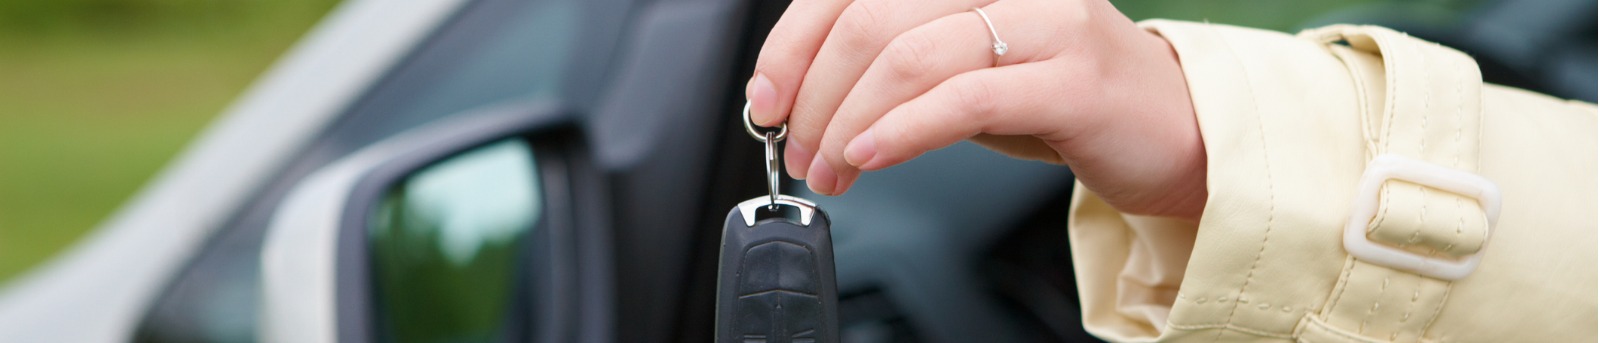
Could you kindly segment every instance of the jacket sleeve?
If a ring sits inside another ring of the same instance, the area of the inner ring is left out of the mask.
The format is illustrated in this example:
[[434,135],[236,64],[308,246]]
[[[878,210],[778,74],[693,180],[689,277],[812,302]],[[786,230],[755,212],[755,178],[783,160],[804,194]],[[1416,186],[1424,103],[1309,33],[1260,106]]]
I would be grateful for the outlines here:
[[[1293,111],[1353,111],[1355,97],[1350,90],[1337,84],[1351,82],[1338,59],[1325,54],[1318,44],[1276,32],[1212,24],[1156,20],[1140,22],[1141,26],[1167,39],[1177,53],[1186,78],[1208,156],[1208,202],[1204,216],[1231,209],[1214,207],[1216,197],[1258,197],[1257,189],[1234,189],[1218,176],[1256,178],[1250,171],[1261,163],[1262,152],[1249,150],[1254,141],[1235,142],[1255,138],[1262,109],[1278,113]],[[1200,223],[1136,216],[1118,212],[1080,184],[1074,199],[1069,224],[1069,236],[1086,328],[1093,334],[1112,341],[1147,341],[1163,335],[1169,314],[1191,262],[1201,266],[1209,261],[1190,261]],[[1295,104],[1295,99],[1313,99]]]
[[[1302,231],[1348,214],[1348,194],[1328,191],[1327,182],[1357,179],[1364,164],[1363,129],[1359,113],[1382,112],[1383,102],[1364,98],[1383,88],[1383,71],[1362,71],[1347,67],[1342,59],[1382,57],[1339,55],[1328,44],[1283,33],[1205,23],[1150,20],[1139,25],[1167,39],[1179,56],[1207,152],[1207,205],[1199,223],[1119,213],[1079,183],[1073,199],[1068,231],[1085,326],[1091,333],[1110,341],[1151,341],[1175,337],[1173,330],[1225,329],[1287,339],[1300,313],[1316,313],[1322,305],[1314,301],[1282,307],[1283,316],[1265,318],[1259,326],[1237,324],[1234,305],[1213,314],[1203,308],[1208,298],[1195,298],[1194,289],[1224,284],[1241,289],[1268,276],[1256,266],[1336,278],[1344,266],[1343,255],[1336,235],[1324,237]],[[1485,84],[1482,93],[1485,113],[1532,106],[1552,111],[1584,130],[1593,131],[1595,107]],[[1273,287],[1317,289],[1325,295],[1332,281],[1310,278],[1277,282]],[[1172,317],[1175,300],[1189,304],[1186,318],[1227,318],[1217,322]],[[1583,143],[1593,165],[1594,132],[1568,134]],[[1242,293],[1211,298],[1210,302],[1244,302]],[[1268,252],[1268,245],[1304,252]],[[1244,221],[1260,228],[1233,229]],[[1338,203],[1321,209],[1319,203]]]

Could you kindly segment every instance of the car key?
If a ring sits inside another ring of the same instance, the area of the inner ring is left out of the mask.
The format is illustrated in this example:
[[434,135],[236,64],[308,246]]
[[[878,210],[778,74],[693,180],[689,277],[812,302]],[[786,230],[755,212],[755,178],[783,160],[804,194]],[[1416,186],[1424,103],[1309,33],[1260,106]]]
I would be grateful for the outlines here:
[[[756,342],[837,342],[837,288],[828,216],[812,202],[780,193],[778,187],[780,162],[775,145],[787,135],[786,123],[778,132],[760,132],[750,124],[748,102],[743,110],[746,130],[766,147],[766,166],[769,195],[746,200],[730,211],[724,226],[719,263],[716,322],[716,341],[737,343]],[[782,217],[779,206],[789,206],[798,209],[798,220]],[[758,220],[762,212],[773,217]]]

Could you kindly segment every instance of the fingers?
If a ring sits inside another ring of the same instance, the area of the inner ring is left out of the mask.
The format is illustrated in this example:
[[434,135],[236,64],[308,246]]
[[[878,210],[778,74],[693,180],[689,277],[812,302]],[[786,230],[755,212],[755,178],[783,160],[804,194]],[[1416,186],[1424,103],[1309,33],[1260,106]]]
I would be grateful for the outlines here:
[[793,95],[799,88],[799,84],[835,22],[850,0],[799,0],[792,2],[768,35],[760,51],[753,77],[747,84],[746,97],[751,103],[751,120],[760,126],[773,127],[785,120],[794,99]]
[[[800,83],[789,113],[790,147],[800,146],[804,150],[817,149],[829,122],[848,92],[879,53],[893,38],[908,30],[949,14],[958,13],[991,0],[913,1],[873,0],[855,0],[842,12],[819,49]],[[803,156],[785,155],[791,163],[810,168],[789,168],[792,177],[807,178],[810,170],[818,170],[819,166],[811,164],[824,160],[814,158],[810,155]],[[829,189],[812,188],[824,194],[833,194]],[[799,174],[794,171],[808,171]]]
[[786,139],[783,159],[786,172],[793,178],[800,180],[804,180],[812,160],[815,155],[815,151],[797,142],[799,140],[793,139]]
[[907,161],[926,152],[947,146],[981,133],[1004,136],[1025,135],[1048,137],[1058,135],[1058,128],[1072,124],[1076,112],[1070,104],[1073,100],[1072,92],[1061,87],[1064,83],[1058,79],[1063,73],[1059,63],[1039,62],[978,70],[958,75],[940,84],[924,94],[894,108],[849,142],[843,153],[845,159],[865,170],[877,170]]
[[1013,30],[1003,18],[1026,18],[1030,2],[997,2],[985,8],[986,13],[997,20],[995,30],[1002,38],[1029,44],[1015,44],[1016,49],[997,57],[992,50],[993,36],[982,19],[976,12],[964,11],[948,15],[899,35],[885,47],[847,95],[829,123],[817,151],[832,169],[832,185],[824,177],[813,180],[812,188],[839,193],[858,176],[859,172],[843,155],[847,143],[895,106],[912,99],[955,75],[992,66],[1026,62],[1052,51],[1051,40],[1037,37],[1038,30]]

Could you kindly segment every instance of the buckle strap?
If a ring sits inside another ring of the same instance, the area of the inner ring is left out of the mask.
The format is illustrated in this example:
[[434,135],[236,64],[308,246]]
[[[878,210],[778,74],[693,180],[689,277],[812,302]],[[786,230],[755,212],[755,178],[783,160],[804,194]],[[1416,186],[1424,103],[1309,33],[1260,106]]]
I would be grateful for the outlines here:
[[1477,169],[1478,141],[1481,119],[1480,93],[1482,81],[1475,61],[1465,54],[1382,27],[1371,26],[1336,25],[1302,32],[1299,36],[1327,43],[1346,42],[1353,50],[1382,56],[1382,70],[1373,70],[1384,75],[1384,89],[1371,100],[1382,100],[1382,111],[1363,115],[1363,124],[1368,136],[1369,158],[1384,153],[1401,155],[1452,168],[1473,171]]
[[1370,162],[1357,187],[1356,197],[1352,204],[1351,215],[1344,230],[1343,245],[1349,254],[1363,261],[1443,280],[1457,280],[1465,277],[1476,269],[1485,251],[1479,248],[1474,254],[1456,259],[1449,259],[1415,253],[1400,247],[1379,244],[1367,236],[1372,218],[1378,215],[1381,184],[1397,181],[1409,182],[1438,191],[1472,198],[1476,201],[1468,206],[1484,210],[1485,215],[1480,219],[1484,230],[1479,241],[1487,241],[1499,214],[1501,200],[1499,190],[1495,184],[1474,174],[1435,165],[1386,153]]
[[[1317,324],[1300,332],[1301,339],[1338,337],[1326,333],[1341,333],[1383,341],[1424,341],[1426,332],[1447,300],[1452,281],[1468,276],[1478,264],[1499,210],[1499,195],[1493,183],[1474,174],[1478,168],[1481,78],[1475,62],[1464,54],[1381,27],[1338,25],[1302,32],[1301,37],[1327,43],[1344,42],[1349,48],[1330,48],[1349,65],[1363,96],[1362,127],[1370,162],[1359,186],[1344,238],[1345,248],[1351,255],[1326,306],[1306,323]],[[1372,75],[1384,75],[1382,81],[1368,79]],[[1372,59],[1381,55],[1381,64]]]
[[[1368,75],[1384,75],[1382,90],[1368,89],[1367,101],[1382,99],[1381,105],[1362,107],[1369,109],[1362,117],[1369,159],[1382,155],[1393,155],[1470,173],[1477,170],[1481,121],[1481,78],[1475,62],[1464,54],[1381,27],[1338,25],[1302,32],[1302,37],[1325,42],[1345,42],[1354,50],[1382,56],[1382,64],[1346,63],[1355,68],[1370,68],[1379,66],[1383,69],[1352,73],[1359,78]],[[1489,230],[1488,215],[1473,200],[1412,180],[1386,180],[1381,187],[1378,208],[1366,231],[1369,239],[1421,255],[1453,259],[1474,255],[1482,250]]]

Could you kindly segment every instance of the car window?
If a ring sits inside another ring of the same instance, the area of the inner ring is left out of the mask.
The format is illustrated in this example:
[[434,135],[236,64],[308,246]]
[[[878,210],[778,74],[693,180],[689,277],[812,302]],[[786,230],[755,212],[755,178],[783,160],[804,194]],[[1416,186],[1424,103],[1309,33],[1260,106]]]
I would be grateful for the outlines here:
[[514,290],[527,287],[526,264],[519,258],[538,245],[525,244],[544,210],[533,151],[519,138],[475,149],[425,168],[388,187],[368,216],[368,237],[371,290],[376,336],[380,341],[417,342],[505,341],[512,337],[527,337],[513,331],[526,327],[517,323]]
[[595,25],[615,25],[616,19],[577,20],[595,13],[607,13],[592,7],[602,5],[615,6],[616,1],[547,0],[476,0],[470,2],[364,93],[302,152],[224,224],[154,302],[139,326],[133,340],[163,342],[203,341],[208,342],[254,342],[260,297],[259,269],[262,240],[277,205],[299,181],[319,169],[355,151],[396,134],[474,108],[515,99],[561,99],[583,95],[584,87],[566,87],[573,70],[590,70],[606,56],[572,60],[573,51],[590,51],[587,46],[613,43],[581,40]]

